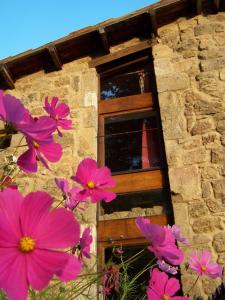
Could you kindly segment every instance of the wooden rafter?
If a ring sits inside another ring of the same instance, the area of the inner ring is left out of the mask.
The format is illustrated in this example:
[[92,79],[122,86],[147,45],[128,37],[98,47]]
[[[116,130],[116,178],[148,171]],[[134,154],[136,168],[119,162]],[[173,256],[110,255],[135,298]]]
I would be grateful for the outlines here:
[[202,0],[197,0],[196,3],[196,11],[198,15],[202,13],[202,7],[203,9]]
[[96,67],[104,64],[109,62],[126,56],[146,49],[151,47],[153,45],[154,41],[152,40],[146,40],[144,41],[138,43],[138,44],[127,48],[119,51],[115,53],[108,54],[94,59],[89,62],[89,67]]
[[105,30],[105,28],[100,27],[98,30],[102,44],[104,51],[106,54],[110,53],[110,46],[108,41],[107,34]]
[[55,46],[54,45],[50,45],[52,46],[47,47],[49,53],[52,61],[56,70],[61,70],[62,68],[62,63],[59,57],[58,52]]
[[1,64],[0,67],[0,73],[4,79],[7,85],[10,89],[14,89],[15,88],[14,83],[14,81],[6,64]]
[[214,6],[217,13],[220,9],[220,0],[214,0]]
[[155,36],[159,35],[157,33],[157,25],[156,14],[156,10],[154,9],[150,9],[148,13],[149,13],[150,17],[151,23],[153,34]]

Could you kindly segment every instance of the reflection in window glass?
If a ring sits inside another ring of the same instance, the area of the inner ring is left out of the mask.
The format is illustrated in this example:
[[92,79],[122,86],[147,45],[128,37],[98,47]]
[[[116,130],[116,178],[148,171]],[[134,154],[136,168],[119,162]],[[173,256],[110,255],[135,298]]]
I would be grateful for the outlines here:
[[110,168],[112,172],[130,171],[144,169],[148,169],[160,167],[161,163],[161,153],[159,139],[159,131],[157,127],[157,122],[155,114],[152,112],[145,113],[129,114],[122,116],[110,117],[105,119],[105,164]]
[[124,73],[101,78],[101,100],[105,100],[133,95],[141,94],[142,93],[149,92],[150,90],[149,81],[150,83],[150,77],[149,72],[145,69],[140,70],[131,72],[124,72]]

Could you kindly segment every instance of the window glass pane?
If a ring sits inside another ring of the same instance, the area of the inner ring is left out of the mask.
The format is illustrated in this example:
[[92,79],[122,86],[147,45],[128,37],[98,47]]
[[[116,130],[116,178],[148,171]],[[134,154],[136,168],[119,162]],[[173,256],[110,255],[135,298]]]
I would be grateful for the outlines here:
[[99,219],[110,219],[127,218],[131,218],[136,217],[141,215],[144,216],[148,216],[164,214],[168,214],[169,212],[168,202],[169,197],[169,193],[168,189],[157,189],[155,190],[145,191],[141,192],[122,194],[118,194],[116,199],[109,203],[101,202],[101,207],[103,208],[103,212],[104,216]]
[[[146,295],[146,287],[149,280],[149,272],[150,262],[153,260],[154,256],[149,250],[145,249],[141,255],[138,255],[138,259],[132,261],[132,263],[128,264],[125,263],[127,270],[127,281],[132,280],[137,274],[146,269],[146,271],[141,274],[134,283],[133,287],[132,292],[127,294],[126,298],[127,300],[138,299],[143,299],[144,295]],[[125,262],[133,257],[137,254],[144,249],[145,245],[135,245],[131,246],[125,246],[122,248],[123,252],[123,262]],[[119,282],[119,293],[112,289],[110,295],[107,296],[106,299],[111,300],[118,300],[122,298],[123,292],[123,282],[124,276],[123,269],[121,266],[120,271],[121,274]],[[107,263],[109,261],[118,266],[122,264],[120,256],[113,255],[113,248],[106,248],[105,251],[105,259]]]
[[135,95],[146,92],[150,92],[150,75],[147,69],[139,69],[141,70],[129,71],[125,71],[122,73],[101,78],[101,100],[105,100],[133,95]]
[[143,169],[148,169],[160,167],[161,163],[161,153],[159,139],[159,131],[157,127],[157,122],[155,114],[152,112],[145,113],[129,114],[121,116],[111,117],[105,119],[105,164],[110,168],[112,172],[131,171]]

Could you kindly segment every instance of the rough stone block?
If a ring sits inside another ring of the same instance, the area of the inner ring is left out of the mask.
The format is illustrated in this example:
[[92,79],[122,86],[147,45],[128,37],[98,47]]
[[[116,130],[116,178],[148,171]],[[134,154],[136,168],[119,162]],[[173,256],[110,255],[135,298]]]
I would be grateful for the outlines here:
[[208,151],[203,147],[199,147],[193,150],[185,151],[182,158],[184,165],[187,165],[200,163],[210,161],[211,156],[210,155],[209,151]]
[[218,48],[218,47],[216,48],[212,48],[208,50],[204,50],[200,52],[199,51],[199,56],[197,56],[201,59],[205,60],[217,58],[224,57],[225,55],[225,48],[223,47]]
[[186,126],[186,120],[184,114],[184,106],[177,96],[173,93],[166,92],[159,95],[159,102],[161,114],[162,123],[164,134],[164,138],[168,140],[169,139],[174,139],[181,138],[185,137],[187,133]]
[[212,232],[216,230],[217,229],[223,229],[221,222],[221,219],[217,217],[218,218],[208,217],[201,217],[203,218],[199,218],[195,220],[194,221],[192,227],[194,232],[197,233],[203,233]]
[[221,70],[219,74],[219,76],[220,80],[225,81],[225,68]]
[[204,198],[208,198],[213,195],[213,192],[212,187],[210,182],[202,182],[202,197]]
[[204,202],[202,201],[198,202],[191,202],[188,207],[188,212],[190,217],[193,218],[197,218],[207,215],[208,211]]
[[221,232],[217,233],[214,237],[213,242],[213,246],[217,253],[220,253],[225,251],[225,232]]
[[208,208],[211,211],[209,212],[215,213],[219,213],[224,210],[224,207],[221,202],[220,199],[216,199],[210,198],[208,199],[206,199],[206,204]]
[[192,136],[193,135],[197,135],[201,134],[201,135],[208,132],[212,131],[215,127],[213,119],[207,118],[208,119],[203,119],[196,122],[196,123],[193,127],[191,131]]
[[213,37],[216,42],[218,46],[222,46],[225,45],[225,34],[223,33],[216,33],[218,34],[214,34]]
[[225,163],[225,154],[224,147],[222,147],[218,149],[212,149],[212,163],[218,164],[223,163]]
[[221,180],[216,180],[216,181],[212,183],[213,189],[215,197],[216,198],[221,198],[225,196],[225,179],[219,179]]
[[187,166],[189,167],[184,167],[170,168],[169,171],[169,176],[170,182],[171,192],[175,194],[179,194],[184,198],[191,199],[195,199],[200,197],[201,195],[200,180],[200,175],[197,167],[195,166]]
[[219,57],[221,58],[217,58],[209,59],[205,61],[201,61],[200,63],[200,67],[202,71],[219,70],[225,67],[225,57]]
[[158,77],[166,75],[168,75],[174,72],[173,66],[170,58],[161,58],[159,59],[155,59],[154,62],[154,67],[156,76]]
[[153,57],[156,59],[163,58],[171,58],[173,55],[173,50],[169,47],[167,45],[157,44],[155,46],[154,44],[152,49],[153,53]]
[[156,80],[157,82],[157,86],[158,92],[173,91],[185,89],[189,87],[189,79],[187,74],[183,73],[169,73],[171,74],[157,76]]

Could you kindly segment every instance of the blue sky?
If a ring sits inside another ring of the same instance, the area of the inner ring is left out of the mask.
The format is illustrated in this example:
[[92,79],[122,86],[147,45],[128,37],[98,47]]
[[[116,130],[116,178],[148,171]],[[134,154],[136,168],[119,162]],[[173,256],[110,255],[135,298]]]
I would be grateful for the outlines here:
[[71,32],[84,27],[95,24],[110,18],[115,18],[156,2],[156,0],[83,0],[79,1],[75,0],[1,0],[0,36],[1,40],[0,47],[0,59],[20,53],[29,49],[35,48],[66,35]]

